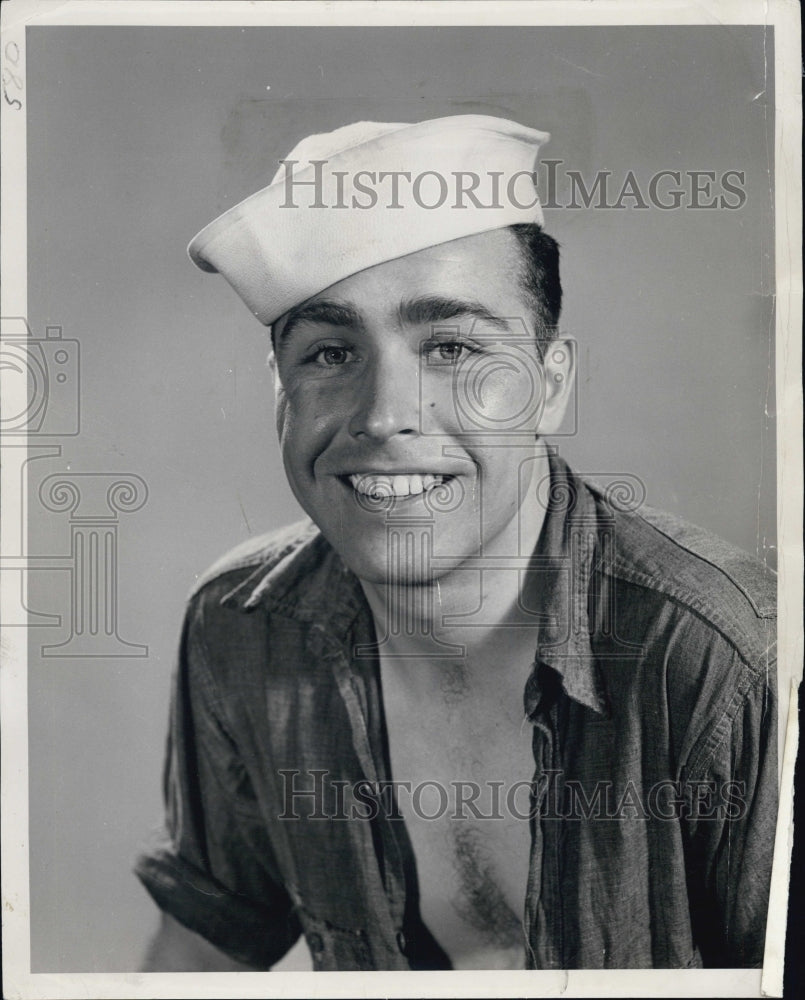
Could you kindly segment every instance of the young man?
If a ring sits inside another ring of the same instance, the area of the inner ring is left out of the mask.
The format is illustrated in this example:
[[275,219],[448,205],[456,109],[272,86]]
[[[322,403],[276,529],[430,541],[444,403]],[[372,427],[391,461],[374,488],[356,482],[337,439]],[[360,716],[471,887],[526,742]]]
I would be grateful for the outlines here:
[[271,968],[304,932],[316,969],[661,967],[744,966],[761,964],[776,813],[774,587],[761,565],[699,530],[576,477],[542,440],[560,427],[573,375],[572,345],[556,336],[561,300],[557,244],[544,232],[532,174],[542,133],[494,117],[460,116],[410,125],[362,123],[303,141],[284,162],[273,183],[202,230],[189,247],[196,264],[223,274],[272,335],[278,433],[288,480],[311,522],[251,542],[223,559],[201,580],[189,602],[174,692],[166,782],[167,837],[139,860],[138,873],[165,915],[149,968]]

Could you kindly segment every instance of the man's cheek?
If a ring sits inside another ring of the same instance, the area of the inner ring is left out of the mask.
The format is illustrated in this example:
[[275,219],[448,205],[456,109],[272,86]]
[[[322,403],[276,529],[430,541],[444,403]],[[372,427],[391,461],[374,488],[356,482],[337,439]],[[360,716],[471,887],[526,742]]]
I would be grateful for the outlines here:
[[304,432],[308,422],[300,419],[299,409],[295,406],[292,398],[286,392],[278,394],[275,406],[275,417],[277,433],[280,449],[286,469],[290,473],[289,465],[299,464],[306,457],[306,453],[310,448],[311,442],[305,443],[309,435]]
[[275,417],[277,432],[281,442],[287,434],[297,434],[300,428],[314,423],[313,415],[316,411],[316,401],[315,394],[305,390],[304,386],[297,385],[292,381],[288,384],[277,380],[275,384]]
[[286,463],[299,467],[312,463],[325,448],[339,426],[338,412],[332,400],[322,397],[322,393],[305,388],[277,386],[275,401],[275,421],[280,448]]

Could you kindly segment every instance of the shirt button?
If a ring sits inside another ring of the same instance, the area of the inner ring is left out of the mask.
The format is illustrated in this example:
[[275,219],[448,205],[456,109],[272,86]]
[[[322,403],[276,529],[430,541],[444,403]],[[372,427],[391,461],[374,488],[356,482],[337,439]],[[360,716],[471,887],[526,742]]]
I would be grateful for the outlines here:
[[313,932],[308,936],[308,944],[312,952],[317,953],[321,953],[324,949],[324,942],[320,934]]
[[407,943],[404,933],[401,930],[396,933],[396,942],[400,952],[405,954]]

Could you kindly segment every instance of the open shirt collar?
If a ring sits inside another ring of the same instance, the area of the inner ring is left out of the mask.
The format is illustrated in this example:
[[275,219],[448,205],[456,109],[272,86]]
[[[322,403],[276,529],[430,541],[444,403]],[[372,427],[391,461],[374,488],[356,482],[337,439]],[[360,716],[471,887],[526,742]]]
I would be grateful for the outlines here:
[[[550,477],[549,503],[532,564],[538,577],[538,604],[540,619],[533,671],[525,688],[524,703],[526,716],[533,720],[542,706],[542,690],[538,676],[541,664],[555,671],[567,696],[598,713],[607,714],[607,701],[592,647],[588,604],[591,576],[599,551],[600,513],[591,492],[561,459],[549,453]],[[249,613],[262,606],[268,612],[322,627],[335,638],[345,643],[358,616],[365,616],[371,622],[371,612],[358,579],[316,529],[311,525],[308,537],[271,567],[260,566],[221,601]]]

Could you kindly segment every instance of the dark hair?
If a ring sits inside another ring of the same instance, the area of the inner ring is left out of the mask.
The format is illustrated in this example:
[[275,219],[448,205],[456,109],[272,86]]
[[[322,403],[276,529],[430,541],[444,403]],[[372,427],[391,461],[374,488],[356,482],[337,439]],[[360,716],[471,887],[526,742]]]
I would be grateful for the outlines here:
[[527,296],[535,311],[538,341],[548,342],[556,335],[561,311],[562,292],[559,271],[559,244],[536,223],[527,223],[508,226],[522,250],[523,266],[521,277]]

